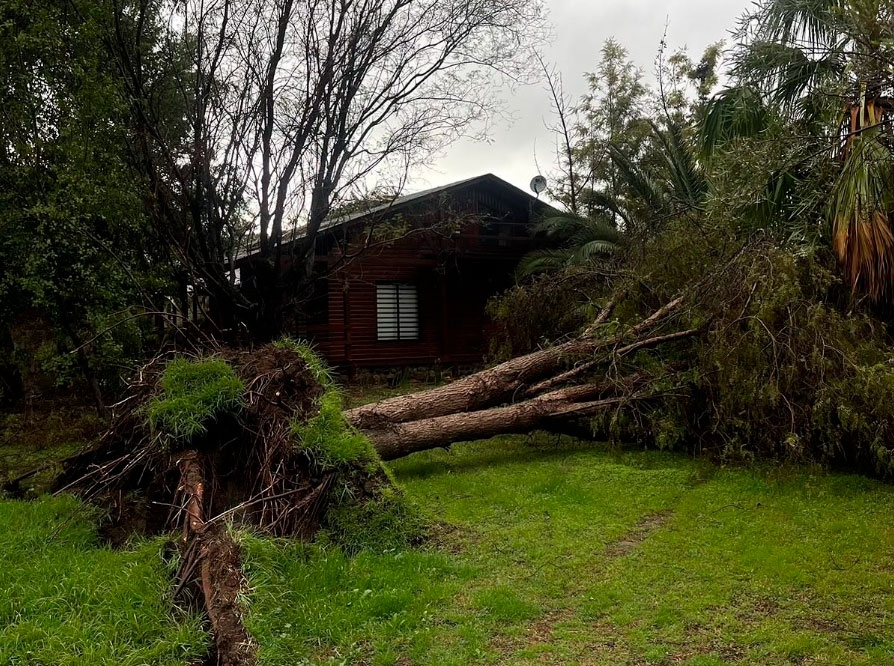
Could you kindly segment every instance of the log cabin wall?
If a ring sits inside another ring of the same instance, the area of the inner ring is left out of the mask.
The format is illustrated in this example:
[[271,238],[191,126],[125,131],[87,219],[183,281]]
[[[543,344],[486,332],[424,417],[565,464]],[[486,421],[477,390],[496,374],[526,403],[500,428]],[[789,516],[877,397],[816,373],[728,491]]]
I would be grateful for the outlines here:
[[[535,210],[546,206],[493,176],[475,178],[462,187],[437,191],[374,216],[359,217],[348,225],[338,225],[318,239],[316,302],[314,313],[294,332],[310,339],[329,363],[343,370],[443,364],[478,364],[485,358],[490,323],[484,309],[489,298],[514,284],[514,271],[521,257],[532,248],[530,229]],[[417,333],[412,339],[382,340],[379,291],[399,290],[415,294],[416,318],[406,330]]]

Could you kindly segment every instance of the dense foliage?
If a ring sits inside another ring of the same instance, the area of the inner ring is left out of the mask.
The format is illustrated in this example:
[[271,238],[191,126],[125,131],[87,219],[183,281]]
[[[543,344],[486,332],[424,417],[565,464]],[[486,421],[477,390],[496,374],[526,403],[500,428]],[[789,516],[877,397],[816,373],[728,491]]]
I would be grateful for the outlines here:
[[[13,0],[0,6],[0,260],[6,270],[0,280],[0,401],[13,402],[34,391],[33,371],[40,370],[61,386],[87,386],[100,412],[142,355],[152,351],[173,329],[184,328],[186,337],[200,337],[195,320],[217,337],[271,340],[309,295],[317,232],[330,211],[349,209],[369,182],[373,198],[405,181],[407,169],[459,137],[479,130],[498,103],[492,81],[504,74],[520,82],[531,75],[531,57],[519,44],[538,41],[544,20],[539,0],[443,3],[377,1],[362,4],[223,0],[178,2],[81,0]],[[234,264],[239,253],[254,253],[252,288],[239,288]],[[26,345],[24,330],[45,329],[47,338],[36,351]]]
[[[686,304],[675,325],[701,331],[697,339],[621,359],[612,372],[619,378],[634,372],[649,372],[660,399],[631,402],[590,424],[601,436],[711,452],[733,460],[765,456],[851,465],[889,475],[893,473],[894,355],[890,351],[891,232],[887,218],[894,178],[888,98],[894,81],[886,65],[892,5],[887,2],[836,2],[796,3],[764,0],[743,18],[730,54],[729,87],[710,95],[718,53],[713,46],[697,67],[673,68],[688,61],[680,54],[659,61],[658,91],[645,90],[623,50],[609,42],[576,116],[580,128],[572,162],[555,192],[570,209],[581,200],[591,204],[586,213],[595,221],[615,223],[618,236],[611,255],[587,252],[588,237],[566,235],[551,256],[582,257],[571,266],[533,254],[527,264],[548,271],[549,277],[527,278],[490,307],[504,327],[493,348],[512,354],[556,341],[585,326],[610,299],[614,310],[607,327],[620,327],[681,295]],[[572,199],[570,185],[583,174],[591,174]],[[622,140],[614,134],[614,127],[627,128]],[[611,123],[605,115],[615,109],[618,115]],[[558,307],[542,307],[546,296]]]
[[[99,405],[107,389],[120,389],[119,374],[129,372],[131,362],[143,352],[144,339],[152,330],[147,319],[131,317],[135,312],[156,309],[170,272],[155,253],[154,235],[143,212],[145,190],[128,163],[126,109],[123,90],[102,49],[102,36],[94,17],[102,4],[85,2],[78,13],[70,2],[37,2],[5,2],[0,9],[0,82],[2,151],[0,155],[0,261],[4,268],[0,281],[0,353],[8,369],[0,383],[0,395],[14,398],[22,389],[20,376],[36,363],[60,385],[87,380]],[[46,330],[48,337],[40,348],[26,352],[27,342],[14,332],[25,322]]]

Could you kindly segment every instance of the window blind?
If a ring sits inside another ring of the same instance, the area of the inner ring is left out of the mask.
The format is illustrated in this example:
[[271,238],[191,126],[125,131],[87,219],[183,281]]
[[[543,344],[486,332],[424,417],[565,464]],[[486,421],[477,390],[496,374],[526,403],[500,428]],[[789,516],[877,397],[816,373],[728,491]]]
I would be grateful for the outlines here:
[[419,340],[418,300],[416,286],[411,284],[377,284],[377,339],[381,341],[410,340]]

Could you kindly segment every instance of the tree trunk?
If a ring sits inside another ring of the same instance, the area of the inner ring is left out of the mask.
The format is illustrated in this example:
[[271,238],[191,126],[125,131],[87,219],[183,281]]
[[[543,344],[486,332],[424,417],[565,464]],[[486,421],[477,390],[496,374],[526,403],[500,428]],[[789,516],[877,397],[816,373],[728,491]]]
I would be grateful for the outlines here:
[[[629,330],[605,339],[596,338],[586,334],[562,344],[513,359],[446,385],[406,396],[400,396],[350,410],[344,413],[350,423],[361,430],[378,430],[395,424],[477,410],[512,400],[523,392],[528,384],[559,373],[572,360],[591,357],[601,351],[612,357],[696,334],[694,329],[641,339],[637,338],[667,318],[683,301],[678,297]],[[635,340],[626,346],[619,346],[629,339]]]
[[473,412],[459,413],[405,423],[397,423],[385,428],[365,431],[383,460],[392,460],[418,451],[447,446],[457,442],[489,438],[501,434],[524,433],[544,426],[554,419],[592,415],[621,404],[629,398],[616,397],[584,402],[575,402],[559,395],[564,391],[558,392],[517,404]]
[[[527,432],[540,428],[561,430],[567,420],[575,420],[660,394],[653,386],[657,378],[644,371],[636,371],[624,378],[614,378],[622,358],[635,352],[698,335],[698,329],[687,329],[652,335],[648,332],[671,317],[683,302],[682,297],[673,300],[631,328],[608,337],[596,338],[610,311],[614,299],[582,335],[567,342],[514,359],[440,387],[363,406],[345,412],[346,419],[368,436],[383,459],[389,460],[422,450],[446,446],[455,442],[486,438],[501,434]],[[675,370],[669,365],[660,374],[665,378]],[[598,381],[585,383],[585,376],[601,377]],[[580,361],[577,366],[567,369],[571,361]]]

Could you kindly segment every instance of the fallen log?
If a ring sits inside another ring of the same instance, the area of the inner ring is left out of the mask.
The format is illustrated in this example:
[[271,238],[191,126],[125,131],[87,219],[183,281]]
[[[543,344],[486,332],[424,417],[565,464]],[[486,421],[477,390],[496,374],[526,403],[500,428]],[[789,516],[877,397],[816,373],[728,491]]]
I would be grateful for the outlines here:
[[586,334],[561,344],[510,360],[443,386],[405,396],[400,396],[345,411],[345,419],[360,430],[374,432],[389,428],[396,424],[424,420],[466,412],[471,412],[508,402],[524,391],[527,385],[562,371],[571,360],[592,356],[603,350],[609,355],[627,341],[632,341],[623,353],[696,334],[694,329],[641,340],[636,339],[677,312],[683,302],[683,297],[678,297],[629,329],[606,338],[596,338],[591,335],[598,327],[589,327]]
[[457,442],[488,438],[502,434],[522,433],[550,426],[550,421],[587,416],[647,397],[648,385],[653,378],[643,371],[624,378],[563,388],[515,404],[470,412],[463,412],[409,422],[390,424],[381,428],[363,431],[370,439],[382,459],[391,460],[418,451],[446,446]]
[[524,433],[538,428],[551,419],[576,416],[589,416],[632,400],[625,397],[616,397],[579,403],[555,397],[543,396],[532,400],[508,406],[466,413],[460,413],[403,423],[397,423],[381,429],[363,431],[370,438],[382,460],[392,460],[419,451],[444,447],[458,442],[489,438],[501,434]]

